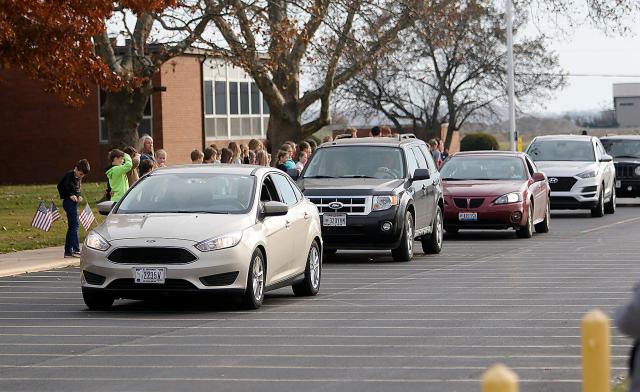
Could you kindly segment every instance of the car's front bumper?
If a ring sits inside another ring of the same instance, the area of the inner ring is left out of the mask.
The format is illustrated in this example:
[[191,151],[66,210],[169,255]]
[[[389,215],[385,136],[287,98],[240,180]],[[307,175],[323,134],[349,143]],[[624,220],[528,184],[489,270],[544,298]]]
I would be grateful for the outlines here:
[[[83,246],[81,254],[81,281],[82,289],[86,291],[105,291],[113,293],[114,297],[129,298],[143,297],[149,294],[186,292],[185,293],[208,292],[218,292],[243,293],[246,289],[249,262],[250,262],[252,250],[241,242],[234,247],[210,252],[200,252],[193,246],[195,242],[171,239],[156,239],[153,246],[157,246],[188,249],[197,259],[195,261],[183,264],[151,263],[116,263],[107,258],[115,249],[125,247],[143,247],[144,241],[137,239],[112,241],[109,249],[105,252],[99,251]],[[134,283],[134,267],[158,267],[166,269],[165,284]],[[94,275],[87,279],[85,271]],[[105,278],[101,283],[99,278]]]
[[[387,250],[397,248],[400,244],[402,235],[403,219],[403,215],[397,206],[385,211],[373,211],[366,215],[347,215],[347,226],[339,227],[322,226],[322,235],[325,249],[378,250]],[[381,230],[384,222],[391,222],[392,226],[390,230],[386,231]]]
[[[446,198],[447,202],[445,206],[444,221],[445,229],[502,229],[517,228],[526,224],[528,211],[525,211],[524,203],[497,204],[492,204],[484,206],[480,209],[465,209],[456,207],[451,198]],[[460,221],[459,214],[464,212],[477,213],[477,221]],[[516,214],[519,214],[519,219],[513,219]]]
[[621,178],[617,178],[616,185],[616,197],[640,197],[640,178],[638,179]]
[[554,191],[553,186],[550,195],[550,205],[551,209],[589,209],[593,208],[598,204],[600,192],[600,179],[596,178],[590,178],[586,179],[580,179],[567,191]]

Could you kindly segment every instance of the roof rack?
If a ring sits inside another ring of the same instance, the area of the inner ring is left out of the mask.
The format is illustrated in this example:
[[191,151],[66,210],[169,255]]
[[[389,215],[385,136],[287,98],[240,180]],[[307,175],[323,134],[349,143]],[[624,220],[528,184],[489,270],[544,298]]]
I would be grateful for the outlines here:
[[416,136],[412,133],[406,133],[404,134],[398,134],[398,140],[409,139],[416,139]]

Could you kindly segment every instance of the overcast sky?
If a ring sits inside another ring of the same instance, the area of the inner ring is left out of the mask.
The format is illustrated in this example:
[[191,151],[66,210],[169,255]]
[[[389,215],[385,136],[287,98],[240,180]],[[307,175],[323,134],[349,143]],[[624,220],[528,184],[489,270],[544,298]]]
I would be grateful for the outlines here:
[[[552,48],[559,54],[562,68],[570,74],[609,74],[640,75],[640,39],[639,35],[625,37],[615,36],[607,36],[602,32],[588,26],[575,31],[571,36],[564,39],[554,39]],[[604,107],[612,108],[612,84],[630,82],[640,83],[640,77],[630,78],[594,77],[574,76],[568,78],[568,85],[564,90],[557,92],[555,100],[551,100],[541,111],[555,113],[569,111],[599,109]]]

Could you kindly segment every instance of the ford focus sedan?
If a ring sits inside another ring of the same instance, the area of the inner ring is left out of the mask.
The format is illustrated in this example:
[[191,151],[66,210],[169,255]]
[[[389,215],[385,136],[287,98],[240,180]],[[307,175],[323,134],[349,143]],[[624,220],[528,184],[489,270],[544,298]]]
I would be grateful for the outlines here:
[[519,238],[531,238],[534,229],[540,233],[548,232],[550,225],[549,185],[544,174],[539,172],[529,157],[522,153],[492,151],[482,152],[459,152],[449,158],[441,169],[445,202],[445,230],[450,233],[455,233],[462,229],[515,229]]
[[270,168],[244,165],[232,166],[190,165],[157,170],[144,177],[116,204],[107,201],[99,206],[100,212],[108,215],[105,222],[88,234],[81,253],[81,285],[85,304],[91,309],[107,309],[118,298],[145,299],[180,293],[231,293],[242,297],[245,307],[254,309],[261,306],[266,291],[290,285],[296,295],[315,295],[319,290],[322,265],[322,243],[318,210],[314,204],[306,200],[289,177],[280,171]]

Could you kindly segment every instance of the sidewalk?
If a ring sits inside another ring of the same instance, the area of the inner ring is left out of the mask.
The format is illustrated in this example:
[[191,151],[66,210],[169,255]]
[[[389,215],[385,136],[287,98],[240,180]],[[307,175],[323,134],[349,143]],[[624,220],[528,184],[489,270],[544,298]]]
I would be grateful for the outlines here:
[[9,276],[32,272],[46,271],[47,270],[79,265],[79,258],[63,258],[64,247],[54,247],[0,254],[0,277],[5,276]]

